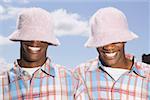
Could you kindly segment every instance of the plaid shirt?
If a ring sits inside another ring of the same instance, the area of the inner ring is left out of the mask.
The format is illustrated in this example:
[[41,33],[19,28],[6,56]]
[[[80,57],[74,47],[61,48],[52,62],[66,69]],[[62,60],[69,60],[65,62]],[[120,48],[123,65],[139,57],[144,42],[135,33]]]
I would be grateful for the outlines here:
[[[137,62],[135,61],[133,66],[132,66],[131,70],[125,73],[116,81],[104,70],[104,66],[102,66],[98,59],[97,57],[96,59],[89,61],[80,65],[75,69],[74,74],[80,83],[80,84],[84,84],[87,89],[83,91],[86,93],[88,91],[89,100],[150,100],[150,66],[146,64],[139,62]],[[83,89],[78,89],[81,90]]]
[[[78,99],[75,94],[75,91],[74,84],[71,72],[67,70],[62,66],[55,64],[51,64],[49,59],[48,59],[45,64],[35,71],[35,72],[32,77],[18,65],[16,61],[15,63],[15,67],[13,67],[10,71],[6,72],[5,72],[1,75],[0,76],[0,100],[74,100],[75,97],[76,99],[77,100],[81,100],[80,98]],[[80,97],[84,98],[81,93]]]

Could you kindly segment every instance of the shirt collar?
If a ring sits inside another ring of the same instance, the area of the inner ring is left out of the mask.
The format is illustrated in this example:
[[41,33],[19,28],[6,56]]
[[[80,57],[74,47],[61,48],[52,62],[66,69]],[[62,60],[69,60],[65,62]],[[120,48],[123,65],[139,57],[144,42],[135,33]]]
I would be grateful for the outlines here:
[[47,60],[41,68],[42,71],[49,75],[54,77],[55,75],[55,71],[54,67],[52,63],[49,62],[51,62],[49,58]]
[[[134,61],[132,62],[134,62],[132,67],[130,71],[129,72],[129,73],[133,72],[142,77],[145,77],[144,71],[142,69],[141,71],[141,66],[139,66],[139,65],[135,58],[133,57],[135,56],[130,55],[126,55],[126,57],[132,60]],[[95,62],[96,61],[94,65],[90,66],[89,71],[97,70],[98,68],[98,70],[101,69],[103,71],[105,71],[104,67],[99,60],[97,56],[96,58]]]
[[142,66],[139,64],[140,63],[135,60],[137,59],[134,59],[134,64],[131,69],[130,72],[133,72],[140,76],[145,78],[146,76],[145,72],[144,71],[143,69],[142,71]]
[[[47,76],[45,75],[49,75],[53,77],[55,76],[55,70],[51,63],[51,61],[48,57],[46,61],[42,66],[38,66],[41,67],[34,73],[36,73],[35,77],[38,78],[40,78],[41,76],[40,72],[41,73],[42,72],[45,74],[42,74],[42,77]],[[11,70],[15,73],[17,73],[15,74],[19,77],[25,76],[29,76],[30,75],[19,66],[17,61],[15,61],[14,64],[15,68],[14,66],[14,70]]]

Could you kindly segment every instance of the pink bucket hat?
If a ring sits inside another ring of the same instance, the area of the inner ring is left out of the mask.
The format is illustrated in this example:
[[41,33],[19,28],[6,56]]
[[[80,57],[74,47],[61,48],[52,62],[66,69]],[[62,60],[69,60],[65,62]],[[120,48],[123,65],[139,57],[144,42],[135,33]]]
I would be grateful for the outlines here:
[[18,21],[17,26],[17,30],[10,35],[9,38],[10,40],[15,41],[20,41],[24,40],[25,41],[29,41],[36,40],[46,42],[50,44],[55,45],[55,46],[60,45],[60,44],[57,38],[55,37],[54,32],[54,23],[52,17],[49,12],[41,8],[27,8],[22,11],[21,10],[17,23]]
[[91,29],[91,34],[88,40],[85,44],[85,47],[101,47],[107,45],[111,43],[121,42],[125,42],[139,37],[128,29],[128,23],[125,15],[119,10],[115,8],[111,7],[106,7],[108,8],[102,8],[97,11],[92,17],[90,21]]

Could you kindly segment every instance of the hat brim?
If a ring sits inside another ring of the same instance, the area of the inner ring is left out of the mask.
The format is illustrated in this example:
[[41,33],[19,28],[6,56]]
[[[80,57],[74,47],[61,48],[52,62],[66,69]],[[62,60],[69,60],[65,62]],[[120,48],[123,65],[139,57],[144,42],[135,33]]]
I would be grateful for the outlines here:
[[138,38],[138,36],[134,33],[130,31],[129,32],[125,32],[124,34],[123,31],[121,35],[120,33],[118,34],[111,33],[106,35],[101,34],[98,36],[93,37],[91,36],[85,44],[84,46],[88,48],[100,47],[113,43],[121,42],[125,42]]
[[50,45],[56,46],[60,45],[60,43],[58,39],[53,36],[47,37],[45,37],[41,35],[41,37],[38,37],[34,35],[30,34],[29,35],[19,34],[22,33],[18,30],[14,31],[9,37],[8,36],[9,40],[14,41],[36,41],[34,40],[46,42]]

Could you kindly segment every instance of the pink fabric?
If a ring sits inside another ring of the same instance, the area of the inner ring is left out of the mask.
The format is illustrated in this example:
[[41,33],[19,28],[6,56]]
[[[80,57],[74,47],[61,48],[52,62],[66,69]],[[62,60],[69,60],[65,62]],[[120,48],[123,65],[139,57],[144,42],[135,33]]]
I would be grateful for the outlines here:
[[14,32],[9,36],[10,40],[17,40],[15,41],[25,40],[29,41],[36,40],[42,41],[50,43],[54,45],[58,45],[60,44],[57,38],[55,37],[54,32],[54,23],[52,17],[49,12],[41,8],[27,8],[22,11],[21,12],[19,16],[18,21],[17,30]]
[[119,10],[115,8],[111,7],[106,7],[108,8],[102,8],[97,11],[92,17],[90,21],[91,29],[91,34],[88,40],[85,45],[87,47],[100,47],[111,43],[120,42],[124,42],[137,38],[138,36],[129,30],[128,25],[128,23],[125,15]]

